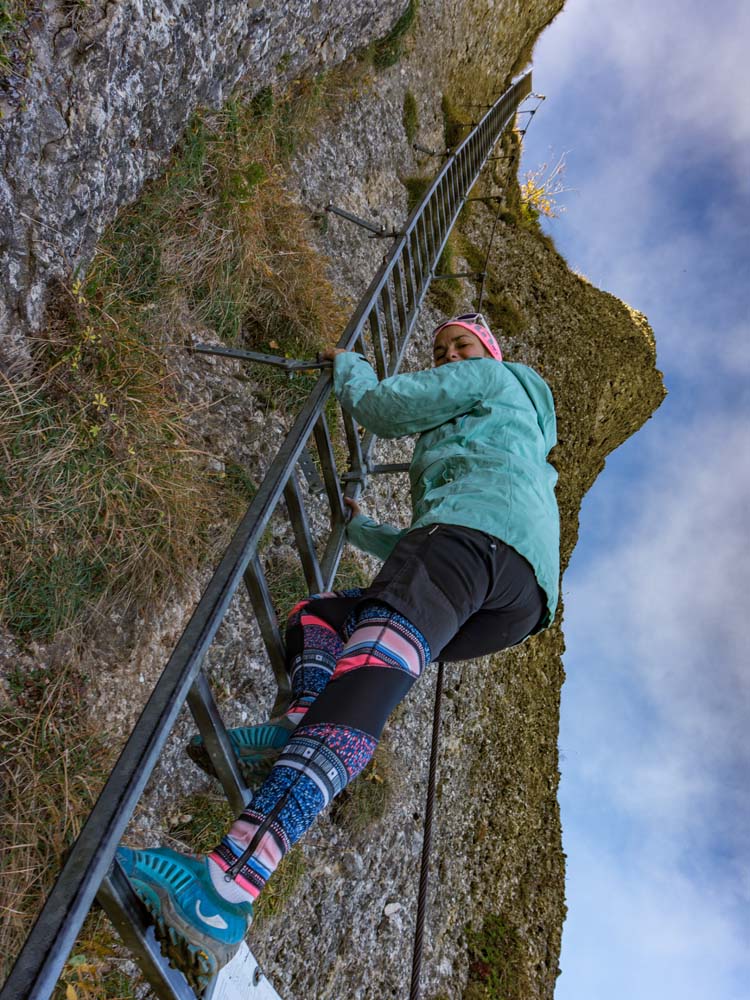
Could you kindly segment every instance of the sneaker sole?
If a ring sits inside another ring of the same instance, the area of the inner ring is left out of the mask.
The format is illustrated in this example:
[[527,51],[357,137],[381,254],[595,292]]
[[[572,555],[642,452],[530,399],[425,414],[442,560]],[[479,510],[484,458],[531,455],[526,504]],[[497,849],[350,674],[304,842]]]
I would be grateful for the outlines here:
[[[255,751],[253,761],[236,757],[239,769],[247,785],[251,785],[266,778],[280,755],[281,749],[268,749]],[[185,747],[185,751],[191,760],[208,775],[218,779],[214,766],[204,745],[188,743]]]
[[[284,742],[281,746],[270,744],[258,746],[234,746],[235,756],[242,775],[246,783],[251,786],[266,778],[280,755],[283,748],[297,726],[282,727],[287,730]],[[186,752],[192,761],[206,773],[214,778],[218,777],[204,743],[191,741],[185,747]],[[262,726],[256,727],[258,730],[273,729],[275,724],[269,723],[267,727]]]
[[146,907],[153,921],[154,932],[162,953],[172,966],[184,975],[189,985],[200,998],[222,967],[227,964],[240,948],[241,944],[222,946],[220,942],[212,941],[209,948],[191,942],[185,931],[187,927],[194,932],[194,925],[187,924],[174,909],[170,895],[164,890],[133,877],[132,881],[134,889]]

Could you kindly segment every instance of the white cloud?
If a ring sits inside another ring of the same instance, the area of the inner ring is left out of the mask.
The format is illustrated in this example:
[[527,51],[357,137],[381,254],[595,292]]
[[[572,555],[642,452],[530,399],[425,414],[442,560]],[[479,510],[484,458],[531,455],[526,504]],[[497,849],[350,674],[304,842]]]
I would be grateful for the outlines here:
[[[656,331],[660,362],[676,391],[634,444],[638,461],[613,459],[582,513],[582,545],[564,582],[567,681],[562,693],[563,821],[571,880],[558,1000],[612,998],[675,1000],[741,1000],[747,996],[747,953],[750,870],[750,695],[748,603],[750,592],[750,423],[740,377],[750,372],[747,215],[750,209],[750,66],[745,50],[750,31],[750,4],[722,0],[707,6],[692,0],[637,0],[624,6],[595,0],[570,0],[535,52],[534,85],[549,96],[527,137],[528,168],[549,157],[548,149],[569,150],[566,182],[579,192],[567,198],[567,213],[550,228],[573,267],[647,313]],[[585,544],[588,530],[595,532],[599,546]]]
[[[637,928],[626,948],[615,948],[623,967],[636,961],[639,969],[622,972],[629,986],[621,995],[664,998],[735,997],[729,985],[703,992],[709,980],[693,979],[691,949],[697,948],[730,966],[745,952],[733,950],[750,911],[750,794],[746,778],[750,770],[750,677],[747,670],[750,630],[746,608],[750,586],[750,425],[740,420],[715,418],[644,437],[641,443],[652,473],[638,485],[640,505],[607,546],[593,553],[565,579],[568,682],[563,689],[563,819],[571,876],[571,943],[567,949],[578,975],[602,976],[601,971],[581,971],[579,924],[589,926],[594,906],[615,906],[607,933],[621,936],[629,925]],[[607,842],[620,843],[619,869],[606,859]],[[605,995],[592,987],[559,995],[588,998]],[[654,975],[663,979],[660,989],[643,986]],[[668,990],[664,985],[670,960],[674,967]],[[597,837],[601,857],[588,856]],[[586,866],[604,867],[594,877]]]
[[748,314],[750,241],[747,228],[750,200],[750,62],[743,49],[750,34],[750,4],[701,5],[670,0],[660,4],[638,0],[624,8],[594,0],[571,0],[541,41],[535,55],[535,86],[548,92],[548,102],[527,136],[524,170],[565,149],[569,150],[566,182],[576,190],[560,198],[568,211],[549,227],[572,266],[646,313],[656,330],[660,361],[667,371],[690,376],[714,355],[732,369],[746,363],[748,348],[738,336],[736,316]]
[[[739,181],[747,184],[750,131],[750,104],[746,98],[750,85],[750,66],[745,45],[750,34],[750,5],[727,0],[709,5],[697,2],[633,0],[625,7],[596,0],[569,0],[565,8],[541,40],[535,53],[535,67],[557,90],[570,86],[573,79],[591,75],[591,67],[605,65],[608,73],[619,75],[618,85],[629,106],[637,109],[644,136],[657,153],[668,159],[675,140],[688,132],[697,141],[727,150]],[[623,113],[624,98],[617,113]]]
[[745,1000],[747,985],[750,970],[742,927],[726,909],[724,901],[711,891],[699,890],[678,871],[668,865],[654,866],[638,858],[638,851],[615,854],[598,842],[576,832],[567,838],[566,845],[577,890],[571,905],[575,907],[565,927],[562,972],[556,991],[556,1000],[629,1000],[656,997],[665,1000]]

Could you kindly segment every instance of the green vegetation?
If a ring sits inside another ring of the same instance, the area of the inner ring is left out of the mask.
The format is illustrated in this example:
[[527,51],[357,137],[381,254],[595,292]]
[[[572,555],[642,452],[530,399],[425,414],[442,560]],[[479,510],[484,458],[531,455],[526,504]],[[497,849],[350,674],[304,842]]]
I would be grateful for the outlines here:
[[173,824],[170,829],[170,839],[176,841],[173,849],[187,851],[197,854],[203,854],[212,850],[224,835],[235,817],[224,795],[207,792],[200,792],[189,795],[179,803],[179,813],[173,817]]
[[121,951],[119,940],[102,912],[95,910],[87,918],[75,947],[66,964],[51,1000],[132,1000],[136,997],[135,986],[131,975],[126,974],[117,967],[115,956]]
[[530,995],[528,976],[526,972],[526,958],[522,942],[516,930],[510,926],[503,916],[489,914],[479,932],[467,931],[469,950],[469,978],[462,1000],[527,1000]]
[[[540,177],[539,171],[535,172],[521,185],[518,179],[522,148],[522,138],[512,123],[506,130],[501,139],[500,148],[506,159],[504,198],[500,218],[504,223],[524,229],[534,235],[549,249],[556,253],[558,252],[551,237],[542,230],[539,220],[542,214],[549,216],[555,212],[554,196],[566,189],[559,184],[560,174],[564,167],[564,159],[560,168],[560,160],[555,168],[558,172],[549,177]],[[546,170],[546,165],[542,165],[541,171]],[[547,193],[547,185],[551,189]]]
[[26,673],[20,668],[7,678],[6,696],[0,708],[0,751],[2,781],[0,785],[0,836],[7,852],[4,878],[0,883],[0,939],[5,973],[18,951],[31,920],[61,866],[65,852],[75,840],[110,770],[115,749],[107,744],[99,728],[85,722],[82,712],[86,678],[65,667],[52,671],[37,669]]
[[408,89],[404,95],[402,121],[408,141],[412,144],[417,134],[419,125],[418,118],[418,109],[416,99],[412,91]]
[[331,809],[331,819],[353,837],[361,836],[386,813],[392,792],[393,782],[393,764],[392,755],[382,740],[378,746],[373,758],[360,775],[334,802]]
[[344,553],[340,561],[335,581],[335,586],[337,590],[368,586],[370,582],[370,576],[361,564],[356,556],[348,548]]
[[268,882],[254,907],[254,924],[259,927],[265,919],[275,916],[282,912],[286,904],[293,896],[306,870],[306,866],[301,846],[295,845],[284,857],[273,875]]
[[459,114],[452,100],[447,94],[443,94],[441,103],[443,118],[444,137],[445,143],[447,149],[455,149],[465,137],[468,131],[465,125],[461,123]]
[[[481,310],[499,337],[516,336],[526,329],[528,321],[522,309],[504,290],[501,270],[490,266],[486,278]],[[460,240],[461,250],[471,270],[480,273],[485,268],[486,249],[477,248],[463,236]],[[474,303],[477,308],[480,283],[477,281],[477,297]]]
[[487,283],[482,305],[482,310],[494,330],[506,337],[518,335],[524,331],[527,325],[527,320],[523,312],[511,298],[502,292],[496,291],[498,271],[491,271],[488,275]]
[[[0,529],[0,615],[21,643],[50,640],[65,630],[80,641],[94,613],[113,602],[158,605],[160,597],[224,540],[258,487],[251,473],[228,457],[224,473],[213,473],[188,423],[189,404],[182,398],[171,358],[182,354],[188,333],[207,330],[223,340],[283,354],[309,355],[338,336],[347,316],[324,275],[326,261],[307,243],[307,216],[288,194],[283,181],[289,158],[306,141],[322,112],[332,114],[350,81],[334,72],[279,96],[265,90],[248,102],[232,102],[219,113],[196,113],[163,178],[148,185],[139,202],[123,211],[104,235],[88,271],[57,291],[35,349],[33,370],[24,381],[0,386],[0,445],[4,458],[0,487],[4,515]],[[10,678],[10,692],[0,712],[0,745],[4,748],[3,831],[5,842],[16,845],[2,889],[1,944],[11,960],[111,767],[111,750],[89,723],[83,694],[87,681],[68,668],[51,676],[42,671]],[[130,988],[113,968],[108,925],[87,922],[58,987],[59,998],[130,998]],[[307,393],[309,380],[264,368],[252,376],[268,406],[290,409]],[[300,875],[300,856],[289,857],[264,907],[274,910]],[[279,604],[305,592],[304,580],[274,580]],[[217,808],[217,827],[227,820]],[[208,815],[195,808],[195,821]]]
[[[338,335],[346,317],[323,273],[325,263],[307,241],[307,218],[284,187],[284,166],[310,134],[316,117],[334,101],[341,82],[330,74],[277,99],[267,90],[246,103],[230,102],[221,112],[196,114],[165,176],[148,187],[139,203],[123,211],[104,236],[88,272],[58,294],[35,352],[35,373],[24,384],[0,388],[0,444],[8,460],[0,482],[0,497],[7,513],[0,541],[3,562],[0,613],[18,638],[47,640],[62,628],[84,620],[96,603],[116,598],[150,602],[183,577],[216,534],[216,524],[236,519],[251,485],[235,466],[226,477],[210,473],[185,424],[186,404],[181,401],[166,350],[184,343],[186,329],[209,329],[222,340],[304,357]],[[306,396],[312,378],[265,369],[257,374],[266,403],[290,410]]]
[[404,12],[385,37],[372,43],[368,50],[368,54],[374,66],[378,69],[384,69],[396,64],[401,58],[403,54],[405,41],[416,20],[419,6],[418,0],[410,0]]
[[23,22],[28,10],[27,0],[0,0],[0,72],[9,67],[10,63],[10,50],[15,39],[16,34]]

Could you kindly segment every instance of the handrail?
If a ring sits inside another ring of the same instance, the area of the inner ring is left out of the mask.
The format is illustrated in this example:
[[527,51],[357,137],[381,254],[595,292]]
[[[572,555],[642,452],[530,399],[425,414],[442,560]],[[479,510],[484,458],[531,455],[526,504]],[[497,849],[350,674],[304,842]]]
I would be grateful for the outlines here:
[[[239,812],[249,797],[201,664],[240,584],[245,581],[279,687],[273,711],[278,715],[290,701],[281,632],[257,549],[267,523],[284,498],[310,591],[332,588],[344,542],[345,514],[340,480],[324,408],[332,388],[331,371],[324,369],[297,416],[172,653],[24,945],[0,994],[0,1000],[48,1000],[89,910],[96,896],[129,946],[157,996],[170,1000],[186,1000],[194,995],[179,975],[172,972],[158,953],[145,910],[113,856],[183,704],[189,704],[230,804]],[[442,251],[470,190],[520,102],[531,92],[531,74],[527,74],[502,95],[449,157],[409,217],[342,334],[338,346],[372,351],[379,378],[396,373]],[[331,515],[331,529],[321,557],[317,554],[296,472],[304,451],[311,446],[317,452]],[[361,438],[353,418],[343,414],[351,468],[344,494],[356,497],[366,476],[376,436],[368,432]]]

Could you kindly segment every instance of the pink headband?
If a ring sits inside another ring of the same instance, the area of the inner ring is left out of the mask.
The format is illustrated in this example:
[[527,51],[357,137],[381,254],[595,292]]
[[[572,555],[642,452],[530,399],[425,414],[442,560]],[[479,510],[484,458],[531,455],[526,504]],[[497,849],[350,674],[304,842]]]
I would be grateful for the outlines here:
[[439,333],[447,326],[459,326],[474,334],[482,343],[489,352],[491,356],[497,360],[502,362],[502,353],[496,339],[489,329],[485,322],[477,322],[477,320],[485,321],[481,314],[466,314],[446,321],[436,328],[433,335],[433,344]]

